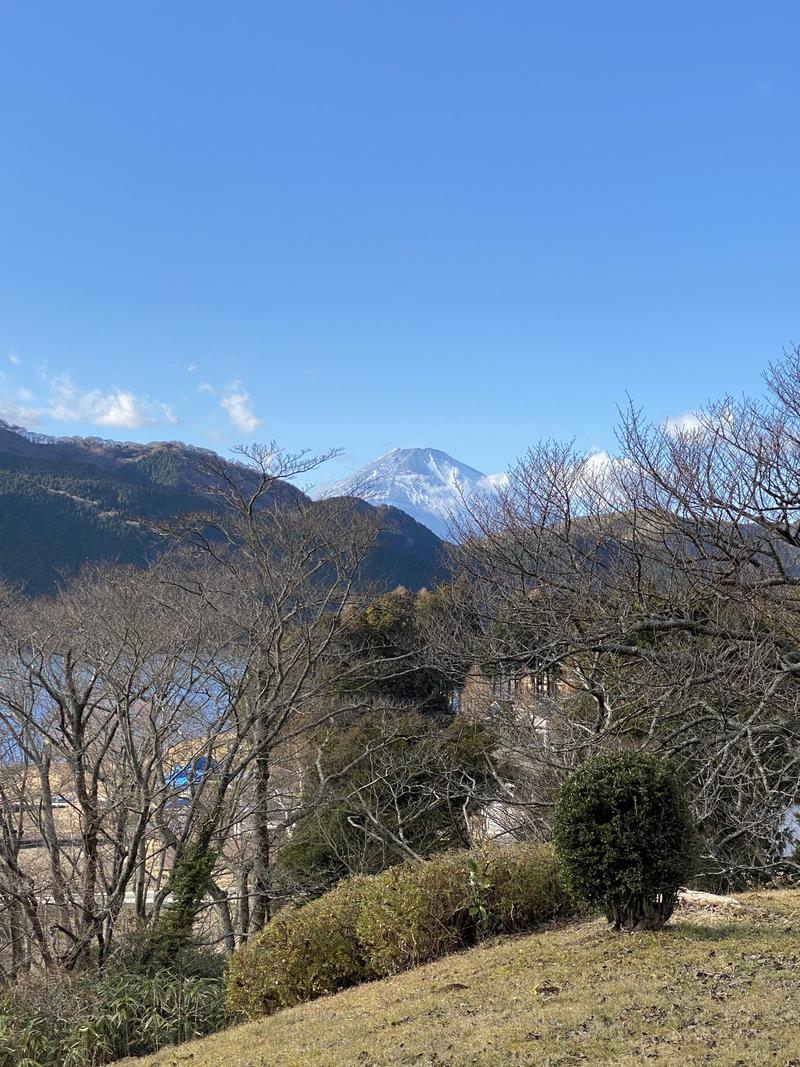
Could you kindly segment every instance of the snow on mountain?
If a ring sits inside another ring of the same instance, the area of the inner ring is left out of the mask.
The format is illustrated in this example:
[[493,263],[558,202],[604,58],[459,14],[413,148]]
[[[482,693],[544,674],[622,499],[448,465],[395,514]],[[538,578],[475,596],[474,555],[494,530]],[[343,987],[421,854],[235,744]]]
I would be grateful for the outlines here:
[[394,449],[380,458],[365,465],[346,478],[319,488],[311,495],[322,496],[355,495],[374,505],[392,505],[407,513],[441,537],[447,536],[449,515],[463,507],[463,501],[476,494],[489,494],[504,481],[505,475],[486,475],[439,450],[428,448]]

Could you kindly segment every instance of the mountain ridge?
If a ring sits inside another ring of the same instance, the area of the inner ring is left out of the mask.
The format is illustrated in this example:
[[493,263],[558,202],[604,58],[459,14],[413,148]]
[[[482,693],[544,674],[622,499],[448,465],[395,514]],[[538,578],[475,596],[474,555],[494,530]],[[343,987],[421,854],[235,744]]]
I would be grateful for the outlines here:
[[[0,577],[32,594],[52,593],[87,562],[119,562],[143,566],[159,552],[159,541],[141,525],[141,520],[163,520],[209,506],[198,494],[206,480],[200,460],[217,454],[178,442],[118,442],[95,438],[49,438],[0,421]],[[364,569],[364,578],[387,587],[404,585],[413,590],[434,585],[446,575],[441,542],[431,531],[400,510],[388,507],[380,511],[381,532]],[[277,490],[281,501],[310,499],[289,482],[280,482]],[[242,472],[245,465],[225,459]]]

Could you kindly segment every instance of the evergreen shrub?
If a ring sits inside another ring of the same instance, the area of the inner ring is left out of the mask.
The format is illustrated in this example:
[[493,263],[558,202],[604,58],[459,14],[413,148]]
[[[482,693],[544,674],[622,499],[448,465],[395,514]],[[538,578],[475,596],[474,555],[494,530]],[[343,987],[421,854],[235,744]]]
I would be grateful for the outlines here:
[[655,930],[662,928],[674,910],[679,888],[689,880],[695,862],[697,834],[679,775],[672,763],[648,753],[634,751],[589,757],[564,783],[559,794],[554,825],[554,840],[568,890],[585,904],[602,907],[614,929]]

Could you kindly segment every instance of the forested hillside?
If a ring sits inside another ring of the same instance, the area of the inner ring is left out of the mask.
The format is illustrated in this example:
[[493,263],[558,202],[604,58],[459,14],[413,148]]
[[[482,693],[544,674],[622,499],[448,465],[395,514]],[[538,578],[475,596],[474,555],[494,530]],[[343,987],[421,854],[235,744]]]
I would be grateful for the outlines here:
[[[158,550],[160,542],[142,526],[143,521],[168,519],[207,506],[198,491],[204,480],[198,465],[205,453],[179,444],[129,445],[90,439],[35,439],[0,423],[0,577],[36,594],[52,591],[61,577],[70,576],[88,562],[109,561],[142,565]],[[401,584],[415,590],[433,584],[442,576],[441,541],[426,528],[395,508],[380,508],[382,532],[365,570],[365,577],[391,587]],[[300,492],[287,484],[284,489],[288,501]]]

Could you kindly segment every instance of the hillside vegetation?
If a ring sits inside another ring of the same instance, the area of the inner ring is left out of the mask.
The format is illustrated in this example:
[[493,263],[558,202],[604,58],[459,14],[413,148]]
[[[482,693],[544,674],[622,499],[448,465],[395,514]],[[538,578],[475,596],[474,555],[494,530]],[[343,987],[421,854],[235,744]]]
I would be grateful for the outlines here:
[[602,920],[577,922],[479,947],[392,978],[364,985],[145,1059],[124,1061],[127,1067],[356,1067],[503,1067],[507,1064],[545,1064],[555,1067],[577,1064],[712,1064],[718,1067],[800,1064],[800,1022],[796,1011],[800,980],[800,892],[765,892],[741,896],[741,906],[681,906],[672,923],[660,934],[615,935]]
[[[10,429],[0,419],[0,577],[33,594],[52,593],[64,578],[74,575],[86,563],[116,563],[143,566],[159,552],[159,540],[147,533],[142,521],[164,521],[208,506],[208,500],[196,491],[208,481],[196,468],[205,453],[179,443],[165,442],[148,445],[131,445],[77,438],[40,443]],[[381,508],[379,517],[381,532],[364,568],[363,579],[391,588],[401,584],[413,590],[430,587],[446,575],[441,556],[442,544],[436,535],[396,508]],[[304,495],[284,482],[281,492],[288,502]]]

